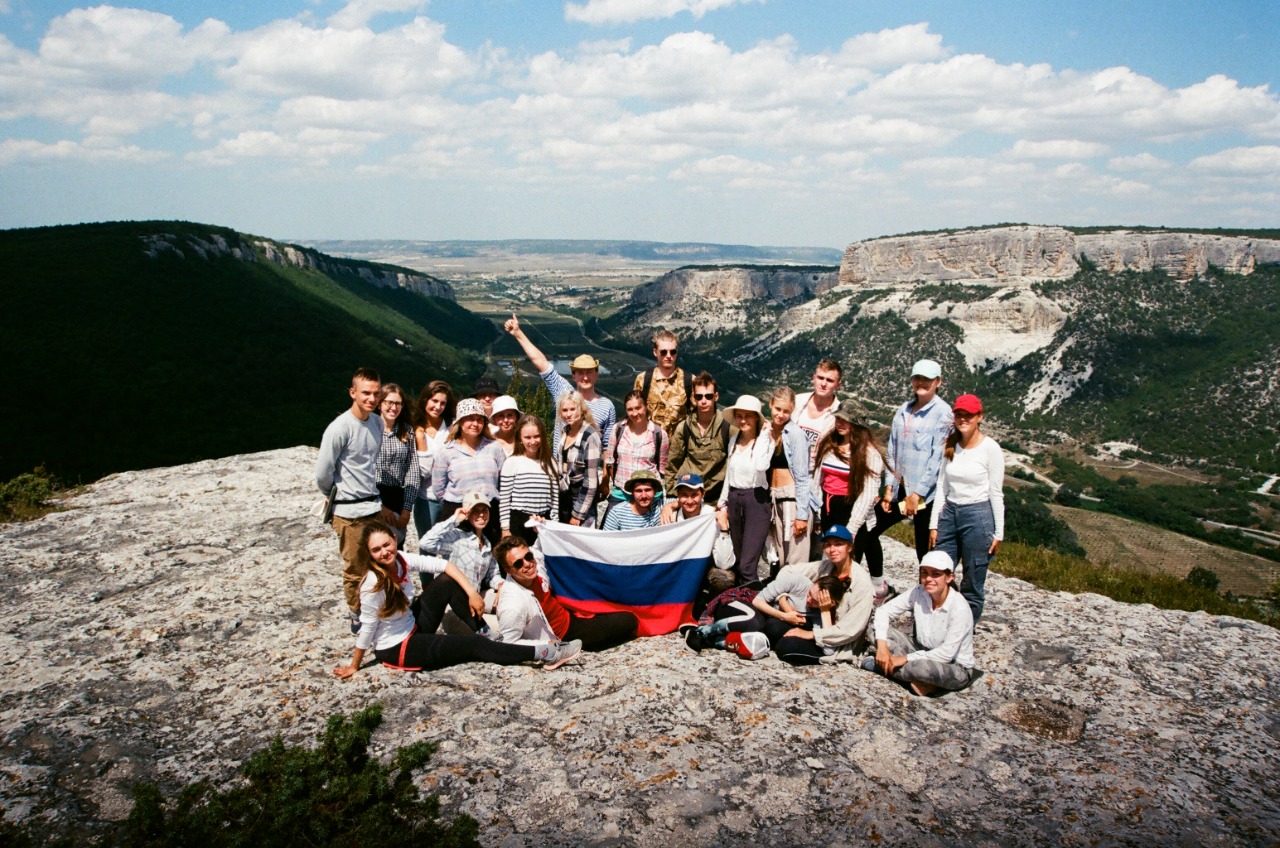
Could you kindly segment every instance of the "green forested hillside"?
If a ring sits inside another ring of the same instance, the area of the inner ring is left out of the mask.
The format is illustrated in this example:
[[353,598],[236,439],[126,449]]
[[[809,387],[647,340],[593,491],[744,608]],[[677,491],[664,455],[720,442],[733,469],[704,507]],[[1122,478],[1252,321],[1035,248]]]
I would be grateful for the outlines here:
[[[404,290],[378,288],[358,277],[359,263],[330,262],[351,274],[330,274],[265,260],[258,239],[221,228],[176,221],[81,225],[0,232],[0,355],[26,391],[11,397],[0,420],[0,480],[42,464],[69,482],[84,481],[112,472],[304,443],[317,443],[327,421],[349,403],[345,389],[356,366],[373,367],[413,392],[431,378],[470,381],[483,367],[474,349],[493,338],[493,326],[449,301]],[[241,250],[241,257],[188,247],[215,243]],[[147,250],[161,234],[183,250]]]

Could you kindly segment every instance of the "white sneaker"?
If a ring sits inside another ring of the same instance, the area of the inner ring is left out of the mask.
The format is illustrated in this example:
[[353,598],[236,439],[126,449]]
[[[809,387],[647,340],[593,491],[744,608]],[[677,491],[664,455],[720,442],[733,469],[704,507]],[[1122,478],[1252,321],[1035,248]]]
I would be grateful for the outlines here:
[[550,644],[547,658],[543,661],[543,670],[549,670],[556,669],[578,655],[582,650],[582,643],[579,639],[568,642],[558,642]]

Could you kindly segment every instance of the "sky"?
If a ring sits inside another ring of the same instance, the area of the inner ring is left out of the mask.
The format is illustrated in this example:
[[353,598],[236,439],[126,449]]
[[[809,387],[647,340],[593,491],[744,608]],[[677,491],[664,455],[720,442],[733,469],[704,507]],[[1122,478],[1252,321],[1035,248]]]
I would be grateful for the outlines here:
[[1280,227],[1279,3],[1274,0],[1156,2],[796,0],[182,0],[89,6],[55,0],[0,0],[0,229],[111,220],[183,219],[280,239],[429,239],[590,238],[842,247],[859,239],[919,230],[1017,222],[1072,225]]

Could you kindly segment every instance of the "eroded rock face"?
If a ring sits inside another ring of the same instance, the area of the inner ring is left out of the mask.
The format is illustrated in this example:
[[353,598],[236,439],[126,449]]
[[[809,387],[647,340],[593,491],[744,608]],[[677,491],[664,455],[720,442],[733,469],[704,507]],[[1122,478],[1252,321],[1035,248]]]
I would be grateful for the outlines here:
[[1004,286],[1028,285],[1036,281],[1071,278],[1079,269],[1081,256],[1107,272],[1163,270],[1178,280],[1188,280],[1207,271],[1210,264],[1238,274],[1250,274],[1258,262],[1280,262],[1280,241],[1195,233],[1113,231],[1079,236],[1061,227],[1015,226],[927,235],[884,238],[853,243],[846,249],[839,276],[840,285],[878,287],[920,283],[953,282]]
[[[1249,845],[1269,842],[1280,822],[1280,681],[1273,671],[1280,633],[1252,622],[1119,604],[1098,596],[1051,593],[993,574],[975,651],[984,676],[968,691],[938,699],[917,699],[888,681],[846,665],[794,670],[771,657],[752,663],[722,652],[692,653],[674,636],[645,639],[547,673],[531,667],[464,666],[417,676],[370,666],[346,684],[328,672],[351,656],[334,537],[306,512],[318,497],[310,481],[315,450],[297,448],[107,477],[67,500],[66,511],[0,530],[0,639],[5,665],[0,680],[0,800],[10,816],[49,822],[49,827],[124,817],[133,780],[157,780],[169,788],[197,777],[227,778],[247,755],[280,733],[288,742],[312,741],[330,714],[382,701],[387,722],[374,741],[379,753],[421,738],[442,744],[419,783],[442,796],[445,809],[475,815],[487,845],[845,845],[870,841],[907,845],[1084,843]],[[887,574],[902,589],[911,583],[914,554],[886,540]]]
[[654,281],[634,290],[631,296],[631,306],[644,310],[643,326],[636,331],[643,336],[648,326],[660,326],[679,331],[691,331],[695,334],[710,334],[747,327],[764,317],[763,309],[767,306],[777,313],[788,305],[810,299],[834,286],[837,274],[833,271],[735,268],[711,269],[685,269],[671,271]]

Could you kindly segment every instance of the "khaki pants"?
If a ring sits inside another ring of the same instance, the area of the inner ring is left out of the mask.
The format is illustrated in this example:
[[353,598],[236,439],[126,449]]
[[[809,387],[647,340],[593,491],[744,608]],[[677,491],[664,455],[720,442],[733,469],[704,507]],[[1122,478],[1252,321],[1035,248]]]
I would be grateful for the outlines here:
[[788,565],[805,563],[809,561],[809,533],[797,540],[793,534],[796,511],[796,495],[794,486],[776,487],[771,490],[772,506],[772,523],[769,541],[777,555],[779,569]]
[[360,585],[367,569],[361,551],[361,538],[364,528],[369,524],[380,520],[381,512],[376,512],[367,516],[351,519],[333,516],[331,524],[338,537],[340,550],[344,563],[342,574],[344,597],[350,609],[354,612],[358,612],[360,608]]

